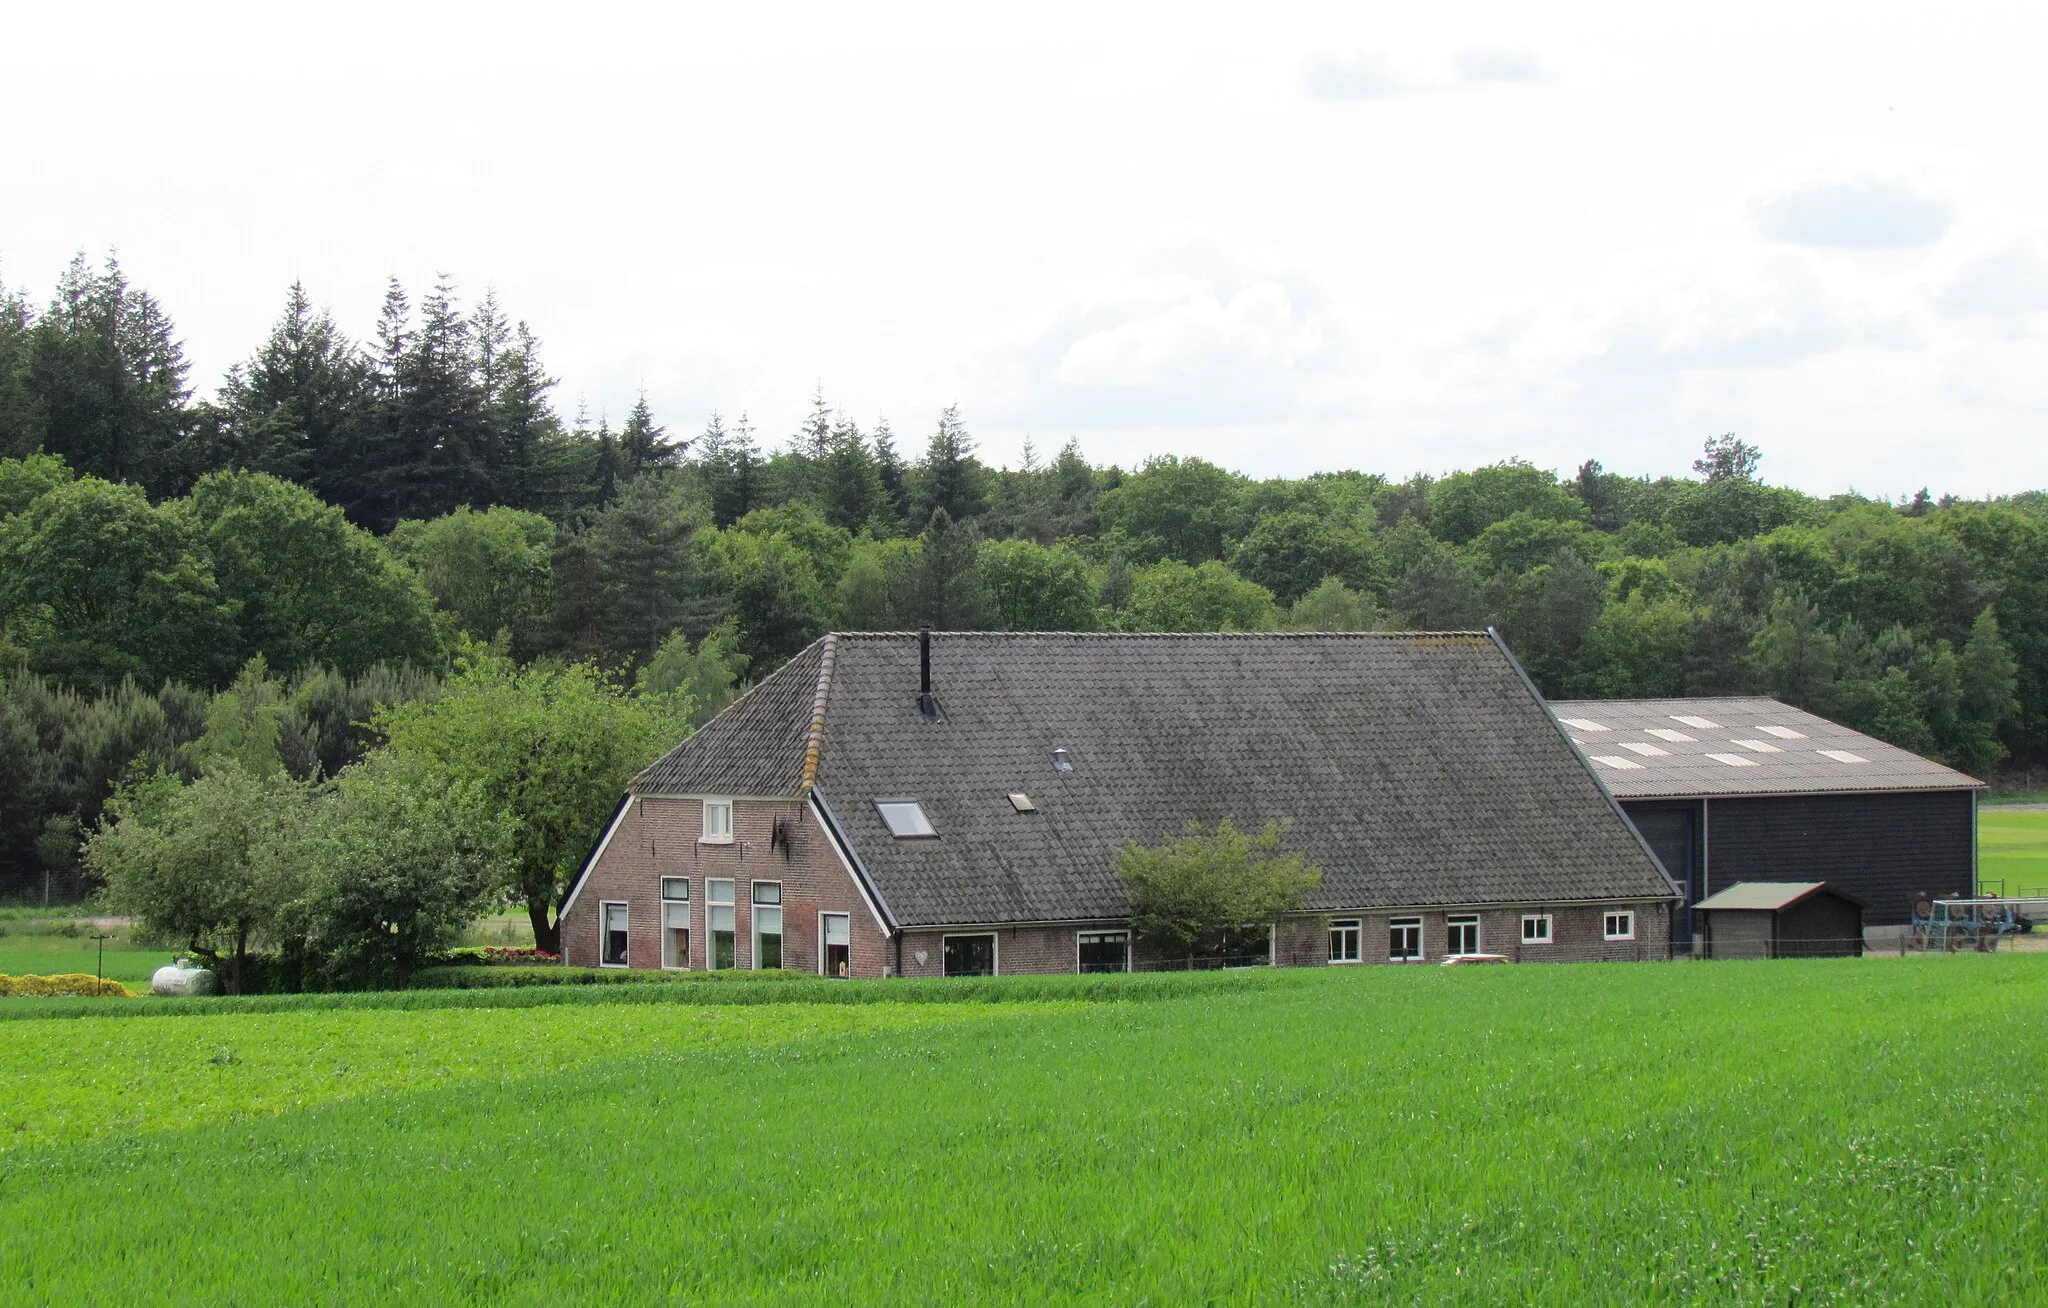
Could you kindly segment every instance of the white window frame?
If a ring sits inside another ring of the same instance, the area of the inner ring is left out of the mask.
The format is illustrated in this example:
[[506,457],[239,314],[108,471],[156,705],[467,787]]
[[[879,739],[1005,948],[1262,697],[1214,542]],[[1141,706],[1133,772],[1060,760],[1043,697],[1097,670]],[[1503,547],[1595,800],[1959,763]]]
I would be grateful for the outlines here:
[[[689,877],[664,875],[659,878],[659,921],[661,966],[663,970],[687,971],[692,969],[687,949],[680,961],[672,961],[671,910],[678,908],[682,909],[683,927],[694,939],[695,933]],[[680,884],[683,894],[679,897],[668,894],[670,886]]]
[[[599,967],[630,968],[630,901],[618,900],[601,900],[599,904],[598,963]],[[617,962],[607,962],[605,957],[609,931],[609,911],[613,907],[618,907],[625,913],[626,919],[625,933],[627,945],[624,958]]]
[[845,920],[847,941],[848,963],[847,979],[852,979],[851,927],[852,915],[849,911],[821,911],[817,914],[818,930],[817,971],[819,976],[831,978],[832,974],[827,970],[828,940],[827,919],[837,917]]
[[[700,826],[700,844],[734,844],[734,805],[731,797],[708,796],[703,798]],[[723,834],[712,834],[711,829],[713,811],[723,811]]]
[[[1548,913],[1521,914],[1521,936],[1520,943],[1524,945],[1552,945],[1555,939],[1553,915]],[[1531,936],[1530,930],[1531,924],[1540,924],[1541,936]]]
[[[775,910],[778,924],[779,960],[778,966],[782,965],[781,955],[786,951],[788,939],[783,911],[782,881],[773,879],[756,879],[749,882],[750,890],[749,901],[750,933],[752,952],[749,965],[751,970],[761,970],[761,949],[760,908],[771,908]],[[776,902],[770,906],[757,903],[758,887],[769,885],[776,887]]]
[[1354,918],[1332,920],[1329,925],[1330,944],[1334,955],[1336,938],[1341,932],[1350,936],[1351,956],[1347,958],[1329,957],[1327,961],[1331,965],[1351,965],[1363,962],[1363,920]]
[[1132,972],[1132,933],[1127,929],[1100,929],[1098,930],[1077,930],[1075,936],[1075,971],[1077,975],[1081,974],[1080,952],[1083,936],[1110,936],[1119,935],[1123,936],[1124,960],[1124,973]]
[[[1631,941],[1636,938],[1634,910],[1603,910],[1603,939],[1607,941]],[[1623,931],[1617,933],[1612,929],[1615,918],[1621,918],[1625,923]]]
[[[1394,963],[1419,963],[1427,960],[1426,924],[1421,916],[1404,917],[1392,917],[1385,919],[1389,935],[1388,961]],[[1391,934],[1395,927],[1411,928],[1415,930],[1417,952],[1412,955],[1394,956],[1391,946]]]
[[[896,840],[935,840],[939,838],[936,825],[919,798],[908,796],[888,796],[873,800],[877,815],[892,838]],[[907,807],[913,810],[923,830],[913,830],[899,833],[885,811],[891,807],[898,808]]]
[[992,930],[985,931],[969,931],[942,933],[939,957],[941,978],[945,977],[945,941],[954,938],[971,938],[988,937],[992,940],[991,955],[992,966],[989,975],[1001,975],[1000,962],[1000,932]]
[[[716,908],[725,906],[734,912],[734,941],[735,957],[732,970],[737,970],[737,907],[736,892],[738,882],[736,878],[705,878],[705,904],[706,912],[703,944],[706,952],[706,970],[728,970],[719,968],[716,963],[716,943],[712,915]],[[721,903],[713,900],[711,887],[715,884],[729,885],[731,898]]]
[[[1447,914],[1445,918],[1446,932],[1446,957],[1467,957],[1485,953],[1482,914],[1462,914]],[[1471,941],[1473,947],[1469,950],[1452,947],[1451,938],[1454,931],[1463,935],[1461,928],[1471,927]]]

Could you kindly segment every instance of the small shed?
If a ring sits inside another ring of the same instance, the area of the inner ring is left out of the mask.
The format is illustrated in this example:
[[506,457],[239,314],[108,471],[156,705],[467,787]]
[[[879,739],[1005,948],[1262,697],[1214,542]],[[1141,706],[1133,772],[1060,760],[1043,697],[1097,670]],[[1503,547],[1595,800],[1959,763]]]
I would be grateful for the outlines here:
[[1742,882],[1700,901],[1693,907],[1701,927],[1704,957],[1714,959],[1859,956],[1863,950],[1863,918],[1866,902],[1825,882]]

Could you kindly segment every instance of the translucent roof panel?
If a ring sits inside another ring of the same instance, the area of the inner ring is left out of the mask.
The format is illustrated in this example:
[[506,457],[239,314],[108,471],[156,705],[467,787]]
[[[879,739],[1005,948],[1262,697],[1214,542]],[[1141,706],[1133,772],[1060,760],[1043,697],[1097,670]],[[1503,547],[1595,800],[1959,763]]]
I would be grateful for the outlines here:
[[1568,727],[1587,732],[1607,732],[1610,728],[1597,721],[1581,717],[1563,717],[1558,720]]
[[1621,742],[1621,747],[1636,754],[1649,757],[1668,757],[1670,752],[1658,746],[1643,742]]
[[937,834],[918,801],[911,799],[876,800],[876,809],[893,836],[899,839],[922,838],[935,838]]
[[1731,743],[1757,753],[1784,753],[1781,747],[1764,741],[1751,739],[1734,739]]
[[1601,755],[1594,755],[1592,760],[1610,769],[1621,770],[1641,770],[1643,765],[1633,760],[1623,756]]
[[1756,760],[1740,755],[1714,752],[1704,756],[1731,767],[1754,767],[1759,766]]
[[1815,751],[1821,755],[1835,760],[1839,762],[1857,764],[1870,762],[1868,758],[1847,750],[1835,749],[1824,749]]
[[1699,729],[1708,730],[1718,729],[1720,724],[1703,716],[1683,714],[1670,714],[1670,718],[1685,725]]
[[1794,740],[1807,739],[1806,733],[1785,726],[1772,724],[1759,724],[1759,730],[1780,739]]
[[1646,728],[1646,733],[1668,742],[1677,743],[1686,743],[1695,742],[1696,738],[1683,732],[1667,728],[1653,728]]

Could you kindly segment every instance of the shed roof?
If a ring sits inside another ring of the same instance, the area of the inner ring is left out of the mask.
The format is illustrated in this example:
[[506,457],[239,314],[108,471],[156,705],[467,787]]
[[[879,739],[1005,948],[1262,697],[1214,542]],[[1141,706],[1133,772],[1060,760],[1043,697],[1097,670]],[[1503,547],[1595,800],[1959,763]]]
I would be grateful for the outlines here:
[[[919,651],[917,633],[841,633],[815,643],[631,783],[635,794],[793,795],[816,790],[900,925],[1115,919],[1129,911],[1116,870],[1116,850],[1231,817],[1243,828],[1281,820],[1325,875],[1312,909],[1671,898],[1673,891],[1503,650],[1486,633],[1210,634],[934,633],[934,688],[945,718],[931,722],[918,713]],[[896,840],[873,806],[880,798],[916,798],[939,838]],[[1072,771],[1055,769],[1054,750],[1065,749]],[[1034,811],[1019,811],[1010,794],[1028,795]]]
[[1945,766],[1778,701],[1758,696],[1662,699],[1553,701],[1550,708],[1617,798],[1695,797],[1979,788],[1984,783]]
[[1732,910],[1775,911],[1791,907],[1818,893],[1824,892],[1867,908],[1867,903],[1860,897],[1823,882],[1742,882],[1701,900],[1693,907],[1700,910]]

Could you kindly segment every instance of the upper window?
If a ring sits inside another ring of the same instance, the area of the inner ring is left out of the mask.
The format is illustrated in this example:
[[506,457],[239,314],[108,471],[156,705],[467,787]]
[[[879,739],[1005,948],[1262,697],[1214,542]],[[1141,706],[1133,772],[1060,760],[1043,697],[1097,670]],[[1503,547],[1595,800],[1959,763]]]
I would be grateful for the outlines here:
[[911,799],[876,800],[877,810],[893,836],[900,839],[919,838],[935,838],[937,834],[918,801]]
[[1352,963],[1360,961],[1361,922],[1355,919],[1331,921],[1329,933],[1329,963]]
[[1632,911],[1605,912],[1603,919],[1603,935],[1606,940],[1631,940],[1635,937],[1634,916]]
[[727,843],[733,840],[733,816],[732,803],[730,799],[708,798],[703,801],[703,819],[701,839],[705,842]]
[[690,899],[690,885],[688,877],[671,877],[665,876],[660,879],[660,894],[663,901],[686,902]]
[[1521,916],[1521,939],[1524,944],[1547,944],[1552,942],[1552,916],[1548,914],[1526,914]]

